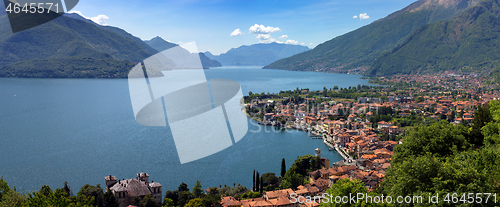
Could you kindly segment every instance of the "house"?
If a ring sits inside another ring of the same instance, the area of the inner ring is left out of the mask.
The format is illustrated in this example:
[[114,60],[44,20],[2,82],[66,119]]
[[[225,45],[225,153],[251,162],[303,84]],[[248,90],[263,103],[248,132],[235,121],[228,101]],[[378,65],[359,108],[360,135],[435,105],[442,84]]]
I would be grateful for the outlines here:
[[228,197],[224,197],[221,199],[221,203],[220,203],[222,207],[239,207],[243,206],[242,202],[241,202],[237,200],[234,197],[230,196],[226,196]]
[[390,126],[389,129],[389,133],[392,134],[396,134],[398,131],[398,127],[396,126]]
[[134,204],[134,199],[136,196],[144,198],[143,197],[149,194],[154,198],[157,203],[161,205],[162,199],[162,193],[161,189],[162,185],[156,182],[149,182],[149,175],[144,172],[138,173],[136,179],[119,180],[114,176],[110,175],[105,177],[105,191],[109,190],[117,197],[118,201],[120,207],[125,207],[129,205]]
[[378,123],[378,127],[377,129],[379,130],[384,128],[388,128],[394,125],[392,124],[394,123],[389,122],[381,121],[379,122]]
[[281,196],[288,196],[294,193],[294,191],[293,190],[289,188],[290,189],[286,189],[280,190],[270,191],[263,193],[263,198],[267,200],[273,199],[277,198]]

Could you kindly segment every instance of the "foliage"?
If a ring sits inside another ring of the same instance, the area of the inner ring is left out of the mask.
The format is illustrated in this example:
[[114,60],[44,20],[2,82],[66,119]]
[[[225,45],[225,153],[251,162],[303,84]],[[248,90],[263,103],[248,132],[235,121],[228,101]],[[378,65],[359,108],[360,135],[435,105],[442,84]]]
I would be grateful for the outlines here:
[[[325,193],[329,194],[328,199],[332,197],[334,198],[337,196],[343,197],[344,196],[356,195],[359,193],[364,194],[370,196],[376,196],[378,195],[372,192],[368,192],[367,189],[362,181],[358,179],[351,180],[348,178],[338,180],[336,183],[335,183],[328,189],[327,189]],[[335,201],[325,200],[320,204],[321,207],[332,206],[332,207],[337,206],[380,206],[372,202],[365,203],[365,200],[362,200],[358,203],[336,203]]]
[[262,194],[258,192],[249,191],[247,192],[246,192],[242,194],[235,196],[235,198],[245,199],[256,198],[261,197],[262,195]]
[[138,196],[134,198],[135,204],[138,207],[159,207],[158,203],[155,200],[150,194],[146,194],[143,198],[139,197]]
[[[429,194],[434,195],[438,194],[455,193],[460,194],[474,192],[500,192],[500,151],[500,147],[496,139],[498,135],[497,121],[487,122],[482,128],[482,132],[485,137],[482,145],[471,145],[466,137],[471,136],[472,130],[468,130],[461,125],[455,126],[444,121],[440,121],[426,126],[419,126],[413,131],[405,135],[403,139],[403,144],[397,145],[395,149],[391,167],[387,171],[385,178],[378,190],[383,193],[392,197],[403,196],[423,196],[424,203],[428,203],[427,199]],[[495,116],[499,113],[497,101],[492,101],[491,108],[483,107]],[[442,199],[438,206],[450,206],[450,204],[444,203]]]
[[239,193],[247,190],[248,189],[244,186],[240,185],[237,186],[232,188],[233,187],[228,186],[222,187],[224,188],[219,189],[219,194],[223,196],[233,196]]
[[269,173],[271,172],[267,173],[266,173],[261,176],[261,180],[263,181],[264,185],[265,186],[269,185],[273,185],[277,183],[279,180],[279,178],[275,176],[275,173]]
[[88,198],[94,198],[94,202],[93,205],[95,206],[102,207],[104,204],[103,194],[103,190],[100,186],[100,184],[96,185],[98,186],[94,186],[87,184],[83,186],[77,194],[79,196],[85,197]]
[[281,186],[283,188],[292,188],[294,191],[300,185],[305,184],[305,178],[309,175],[306,173],[320,169],[320,162],[319,157],[307,154],[299,157],[295,160],[291,167],[287,170],[283,178]]
[[103,195],[104,205],[107,207],[118,207],[119,205],[117,198],[111,191],[111,190],[108,189]]
[[162,207],[175,207],[173,200],[169,198],[164,198],[162,205]]
[[475,111],[474,116],[473,123],[470,134],[469,138],[469,142],[477,146],[482,146],[483,144],[484,136],[481,131],[481,130],[485,125],[493,120],[488,104],[483,106],[479,106],[477,110]]
[[184,206],[187,207],[196,207],[203,206],[203,200],[200,198],[196,198],[191,200]]
[[[70,57],[102,58],[105,56],[110,56],[114,59],[119,60],[127,60],[135,62],[141,61],[152,55],[154,50],[145,44],[139,44],[138,42],[130,39],[136,38],[125,32],[118,34],[117,32],[108,30],[91,22],[81,20],[64,16],[62,16],[54,20],[30,29],[15,33],[7,31],[3,27],[0,31],[0,56],[4,57],[0,62],[0,66],[4,66],[16,62],[28,60]],[[1,18],[1,25],[9,25],[6,18]]]
[[[38,78],[127,78],[130,71],[135,65],[128,61],[120,61],[109,58],[94,58],[72,57],[66,57],[64,58],[56,58],[46,59],[28,60],[19,62],[2,67],[0,67],[0,77]],[[154,69],[148,69],[148,73],[152,76],[163,76],[161,72]]]
[[201,188],[201,181],[197,180],[196,184],[195,185],[192,190],[194,192],[192,192],[196,198],[199,198],[203,192],[203,190]]
[[392,163],[395,164],[401,163],[407,160],[413,160],[414,158],[428,154],[438,157],[444,157],[455,154],[454,153],[468,149],[471,145],[466,141],[467,133],[467,129],[461,125],[452,125],[443,120],[437,123],[427,126],[418,126],[404,136],[403,143],[395,147],[392,159]]
[[282,158],[281,168],[280,175],[281,177],[285,177],[284,176],[286,172],[286,167],[285,160],[286,159]]
[[284,179],[283,179],[281,188],[285,189],[290,188],[293,190],[296,190],[298,186],[299,186],[304,182],[304,178],[299,174],[294,171],[290,170],[288,170],[285,174]]

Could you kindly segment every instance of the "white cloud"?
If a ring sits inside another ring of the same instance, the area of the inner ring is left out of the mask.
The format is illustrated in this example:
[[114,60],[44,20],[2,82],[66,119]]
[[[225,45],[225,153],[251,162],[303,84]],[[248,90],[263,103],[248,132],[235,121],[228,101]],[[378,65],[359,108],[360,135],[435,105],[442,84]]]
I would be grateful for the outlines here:
[[255,24],[249,28],[249,32],[253,34],[267,34],[276,32],[280,32],[282,30],[278,27],[274,27],[261,25]]
[[[368,14],[367,16],[367,13],[361,13],[360,15],[359,13],[359,18],[360,20],[369,19],[370,18]],[[352,17],[354,18],[358,18],[358,16],[356,15],[354,16]]]
[[238,36],[243,34],[239,28],[237,29],[236,29],[229,35],[232,36]]
[[371,18],[369,17],[370,16],[366,14],[368,13],[363,13],[359,14],[359,16],[360,20],[367,19]]
[[298,41],[294,40],[288,40],[284,43],[286,44],[290,44],[297,45],[300,43]]
[[305,43],[301,43],[300,45],[305,45]]
[[308,44],[312,46],[314,44],[312,43]]
[[259,43],[269,43],[274,42],[277,40],[273,38],[269,35],[271,34],[259,34],[255,37],[258,39],[259,39]]
[[287,35],[283,35],[278,38],[280,39],[285,39],[289,37]]
[[275,42],[281,44],[285,43],[284,42],[276,40]]
[[109,17],[105,15],[101,14],[95,17],[86,17],[82,12],[75,10],[73,10],[68,13],[75,13],[83,17],[83,18],[91,20],[96,23],[102,25],[106,26],[108,25],[107,22],[109,19]]
[[95,17],[94,17],[89,18],[96,23],[102,25],[106,25],[104,26],[108,25],[107,22],[109,18],[108,16],[101,14]]

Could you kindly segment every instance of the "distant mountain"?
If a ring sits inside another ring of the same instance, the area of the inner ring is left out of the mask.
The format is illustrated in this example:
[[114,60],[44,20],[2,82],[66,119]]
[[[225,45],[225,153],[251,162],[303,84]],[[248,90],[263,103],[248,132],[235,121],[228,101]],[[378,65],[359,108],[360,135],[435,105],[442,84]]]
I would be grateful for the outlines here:
[[202,63],[203,68],[219,67],[223,66],[216,60],[213,60],[209,58],[203,53],[199,52],[201,53],[199,53],[200,59]]
[[[161,52],[168,49],[178,46],[180,45],[173,43],[172,43],[165,40],[158,36],[150,40],[143,41],[147,44],[156,50],[156,51]],[[199,57],[203,68],[220,67],[222,66],[219,62],[208,57],[203,54],[204,53],[199,53]],[[189,51],[185,50],[186,53],[189,53]]]
[[284,58],[309,50],[309,48],[305,46],[285,44],[274,43],[270,43],[266,44],[262,43],[247,46],[245,45],[237,48],[233,48],[226,52],[219,55],[214,55],[209,52],[205,52],[205,55],[210,58],[219,61],[222,65],[227,66],[261,66],[266,65],[280,59]]
[[160,52],[173,47],[178,46],[177,44],[169,42],[165,40],[158,36],[156,37],[155,37],[150,40],[143,41],[147,44],[156,50]]
[[424,24],[434,23],[441,20],[448,20],[470,7],[476,5],[479,0],[420,0],[415,2],[403,9],[363,27],[338,37],[332,39],[317,46],[312,50],[292,56],[288,58],[279,60],[263,68],[305,71],[341,72],[345,72],[350,69],[361,71],[370,67],[374,60],[384,52],[393,48],[398,44],[404,42],[411,33]]
[[484,68],[492,68],[499,64],[500,56],[500,5],[499,0],[487,0],[479,2],[476,6],[468,9],[451,20],[438,22],[433,24],[422,26],[413,33],[403,42],[396,47],[375,60],[372,66],[367,72],[368,75],[417,74],[424,72],[433,72],[449,70],[461,70],[466,72],[473,71],[480,71]]
[[[1,15],[0,20],[0,76],[31,77],[114,77],[123,77],[131,68],[133,62],[139,62],[154,54],[155,50],[121,29],[100,26],[91,22],[73,17],[63,16],[39,26],[13,34],[8,22],[7,15]],[[39,63],[48,63],[44,65],[60,66],[64,73],[54,72],[59,68],[52,68],[50,73],[41,72],[40,68],[36,68]],[[71,74],[78,74],[83,70],[86,74],[82,76],[78,75],[74,76]],[[94,68],[88,68],[90,64]],[[95,64],[99,62],[103,64]]]

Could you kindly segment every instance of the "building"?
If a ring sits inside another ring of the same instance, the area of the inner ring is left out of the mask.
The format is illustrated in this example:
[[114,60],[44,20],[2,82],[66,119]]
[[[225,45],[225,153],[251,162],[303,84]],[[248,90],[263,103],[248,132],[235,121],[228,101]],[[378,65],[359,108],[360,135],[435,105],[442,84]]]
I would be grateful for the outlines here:
[[149,194],[155,199],[157,203],[161,205],[162,199],[162,193],[161,189],[162,185],[156,182],[149,182],[149,175],[143,171],[142,173],[138,173],[136,179],[119,180],[114,176],[110,175],[105,177],[106,191],[109,190],[117,197],[118,201],[120,207],[125,207],[129,205],[134,204],[134,198],[138,196],[142,198]]

